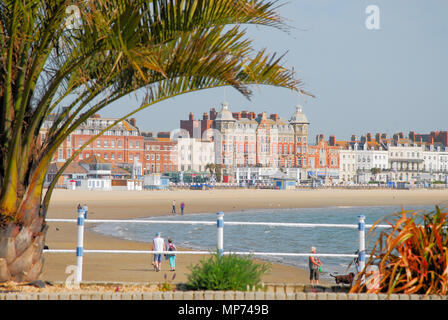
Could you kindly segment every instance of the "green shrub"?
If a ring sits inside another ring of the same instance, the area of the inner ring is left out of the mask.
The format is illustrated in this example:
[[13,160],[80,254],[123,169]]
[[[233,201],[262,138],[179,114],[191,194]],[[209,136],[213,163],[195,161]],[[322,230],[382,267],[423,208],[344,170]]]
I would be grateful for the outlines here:
[[220,256],[217,252],[210,257],[202,259],[198,265],[190,266],[191,273],[188,277],[187,288],[193,290],[235,290],[242,291],[261,288],[261,276],[270,271],[271,265],[267,263],[257,263],[249,257],[240,256],[233,254]]

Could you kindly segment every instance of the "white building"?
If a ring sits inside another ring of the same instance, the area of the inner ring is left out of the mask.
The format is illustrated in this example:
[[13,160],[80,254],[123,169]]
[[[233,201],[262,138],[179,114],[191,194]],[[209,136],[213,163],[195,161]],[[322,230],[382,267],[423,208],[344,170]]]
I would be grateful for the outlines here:
[[185,171],[192,170],[202,172],[206,171],[207,164],[215,163],[215,154],[214,143],[215,142],[192,138],[179,138],[177,141],[177,153],[178,171]]
[[353,148],[349,147],[351,149],[341,149],[339,152],[340,161],[339,176],[339,181],[345,184],[351,184],[356,181],[357,165],[357,157],[356,152]]
[[[380,147],[376,148],[371,146],[366,142],[361,144],[355,144],[356,161],[357,175],[357,183],[367,183],[370,181],[387,182],[387,175],[385,171],[389,168],[388,155],[388,151]],[[375,174],[373,169],[375,169],[379,172]]]
[[422,147],[413,145],[402,144],[402,145],[391,146],[390,144],[388,147],[389,159],[390,175],[389,180],[393,181],[404,182],[416,182],[419,178],[420,173],[424,172],[424,166],[423,151]]
[[422,154],[423,162],[423,169],[422,171],[428,174],[427,180],[434,181],[445,181],[448,174],[448,148],[431,146],[428,148],[423,148]]

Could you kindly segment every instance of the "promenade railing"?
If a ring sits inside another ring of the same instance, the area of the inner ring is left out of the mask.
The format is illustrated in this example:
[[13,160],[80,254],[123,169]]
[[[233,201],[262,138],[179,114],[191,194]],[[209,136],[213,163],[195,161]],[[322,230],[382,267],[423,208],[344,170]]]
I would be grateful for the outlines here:
[[[220,255],[234,254],[239,255],[268,256],[310,257],[310,256],[334,258],[338,257],[353,258],[358,258],[359,272],[365,268],[365,260],[368,256],[365,252],[365,229],[374,226],[369,224],[365,224],[365,215],[358,215],[358,224],[325,224],[303,223],[256,222],[239,222],[231,221],[225,222],[225,226],[259,226],[282,227],[309,228],[323,227],[326,228],[346,228],[358,230],[358,254],[336,253],[293,253],[271,252],[241,251],[224,251],[224,212],[217,212],[217,221],[184,221],[162,220],[140,220],[136,219],[128,220],[116,220],[84,219],[84,210],[79,209],[77,219],[46,219],[47,222],[70,223],[77,223],[77,245],[76,249],[45,249],[44,252],[53,253],[76,253],[76,271],[75,282],[79,284],[82,280],[83,262],[84,253],[95,254],[164,254],[173,254],[173,251],[133,250],[115,250],[93,249],[84,249],[84,227],[85,223],[89,223],[96,224],[100,223],[141,224],[176,224],[199,225],[217,225],[217,250]],[[203,255],[214,254],[210,251],[199,251],[175,251],[174,254],[180,254]],[[377,224],[375,228],[390,228],[390,226]]]

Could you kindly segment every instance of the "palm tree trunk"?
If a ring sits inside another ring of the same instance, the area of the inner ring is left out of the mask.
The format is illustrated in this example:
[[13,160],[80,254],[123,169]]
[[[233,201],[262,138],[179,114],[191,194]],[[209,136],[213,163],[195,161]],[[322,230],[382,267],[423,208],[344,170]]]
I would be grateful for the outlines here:
[[[32,188],[28,188],[18,212],[14,215],[15,219],[8,215],[0,215],[0,282],[11,281],[20,282],[24,282],[37,280],[42,270],[44,261],[43,252],[47,227],[45,220],[45,213],[41,207],[41,197],[42,189],[39,183]],[[17,217],[24,217],[18,220]]]
[[44,247],[46,230],[47,230],[43,217],[38,216],[33,219],[29,225],[19,225],[12,221],[2,221],[2,226],[0,229],[0,282],[10,281],[23,282],[36,280],[39,276],[42,270],[44,261],[42,251]]

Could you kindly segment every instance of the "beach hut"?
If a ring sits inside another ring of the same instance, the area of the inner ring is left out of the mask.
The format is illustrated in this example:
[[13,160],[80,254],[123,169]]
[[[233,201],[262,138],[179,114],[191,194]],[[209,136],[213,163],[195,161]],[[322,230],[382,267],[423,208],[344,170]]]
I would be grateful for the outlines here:
[[273,181],[275,189],[284,190],[295,189],[296,181],[296,179],[289,176],[283,173],[279,172],[277,172],[277,173],[271,176],[271,178]]
[[168,189],[169,187],[169,177],[156,173],[152,173],[154,174],[145,175],[143,181],[143,187],[146,189]]

